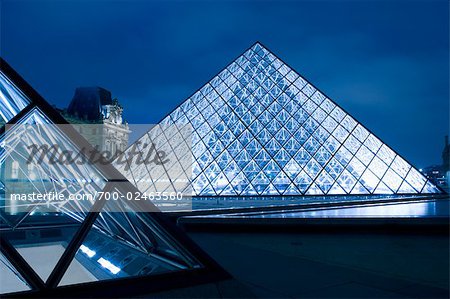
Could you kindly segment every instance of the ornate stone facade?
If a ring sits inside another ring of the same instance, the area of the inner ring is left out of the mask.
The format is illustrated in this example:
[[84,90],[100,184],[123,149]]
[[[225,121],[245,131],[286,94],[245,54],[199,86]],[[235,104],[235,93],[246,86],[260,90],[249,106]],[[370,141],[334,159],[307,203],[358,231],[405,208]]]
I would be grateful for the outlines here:
[[127,148],[130,131],[128,124],[123,118],[123,108],[117,99],[112,99],[110,92],[100,87],[82,87],[76,89],[75,94],[68,108],[61,111],[66,120],[74,126],[80,134],[84,137],[95,147],[101,151],[110,153],[109,155],[115,156]]
[[[123,109],[117,99],[111,99],[111,93],[103,88],[97,87],[83,87],[76,89],[75,94],[67,109],[57,109],[66,120],[73,125],[76,130],[92,145],[112,158],[127,148],[130,131],[128,124],[122,117]],[[25,159],[8,159],[4,162],[0,175],[3,181],[9,181],[9,193],[31,193],[34,189],[34,185],[28,182],[36,180],[40,182],[43,180],[42,174],[38,173],[37,167],[34,163],[28,164]],[[18,206],[13,202],[4,209],[9,213],[14,214],[18,213]],[[21,157],[28,157],[28,153],[23,153]]]

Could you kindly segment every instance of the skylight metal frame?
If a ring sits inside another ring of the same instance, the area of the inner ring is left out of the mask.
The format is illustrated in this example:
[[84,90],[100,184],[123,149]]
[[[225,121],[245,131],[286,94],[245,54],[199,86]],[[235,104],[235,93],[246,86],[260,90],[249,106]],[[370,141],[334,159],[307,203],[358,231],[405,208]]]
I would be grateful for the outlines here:
[[[2,235],[0,241],[0,250],[26,281],[32,290],[3,294],[2,297],[14,297],[21,298],[25,296],[30,297],[85,297],[87,293],[89,296],[102,297],[130,296],[140,294],[147,294],[158,291],[163,291],[181,287],[185,287],[227,279],[231,277],[227,272],[192,241],[150,202],[134,201],[126,202],[137,211],[149,211],[149,205],[153,206],[149,212],[143,213],[141,217],[151,219],[163,229],[169,239],[175,242],[174,245],[200,263],[200,267],[153,275],[128,277],[62,286],[57,286],[75,255],[81,243],[84,239],[100,213],[98,211],[106,202],[97,200],[77,230],[76,235],[71,241],[49,277],[45,283],[42,279],[10,243],[3,234],[14,229],[4,228],[0,231]],[[35,109],[40,110],[53,124],[68,124],[66,120],[50,105],[18,74],[0,57],[0,71],[31,101],[26,107],[20,111],[0,128],[0,138],[4,138],[6,131],[6,125],[16,124],[25,116]],[[96,153],[87,158],[101,173],[107,181],[104,191],[114,187],[133,192],[139,192],[133,185],[110,164],[93,162],[103,158],[72,126],[60,126],[60,130],[79,148],[84,148]],[[39,228],[62,227],[57,224],[50,224],[37,227],[22,227],[21,230],[27,230]]]

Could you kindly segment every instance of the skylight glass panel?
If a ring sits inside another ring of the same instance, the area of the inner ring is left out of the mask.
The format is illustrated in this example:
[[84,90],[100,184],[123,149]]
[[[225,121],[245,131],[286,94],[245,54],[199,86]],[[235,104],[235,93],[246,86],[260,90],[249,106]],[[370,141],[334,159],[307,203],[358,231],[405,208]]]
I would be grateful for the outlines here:
[[27,106],[30,103],[26,96],[0,71],[0,125],[7,122],[11,119]]

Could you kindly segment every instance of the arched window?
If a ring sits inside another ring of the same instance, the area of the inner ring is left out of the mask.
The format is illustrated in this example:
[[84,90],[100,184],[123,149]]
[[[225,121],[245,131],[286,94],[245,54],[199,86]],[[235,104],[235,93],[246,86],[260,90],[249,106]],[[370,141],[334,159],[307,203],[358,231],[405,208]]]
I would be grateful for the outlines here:
[[28,164],[28,173],[30,180],[34,180],[36,179],[35,166],[34,164]]
[[18,178],[19,168],[19,163],[17,161],[13,161],[12,163],[11,176],[12,179],[16,179]]

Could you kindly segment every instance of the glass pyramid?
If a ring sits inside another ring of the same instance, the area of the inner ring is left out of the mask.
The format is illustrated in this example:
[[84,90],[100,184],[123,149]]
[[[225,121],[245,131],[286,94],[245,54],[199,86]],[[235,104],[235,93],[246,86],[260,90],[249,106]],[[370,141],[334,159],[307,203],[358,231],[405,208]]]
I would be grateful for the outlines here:
[[[183,140],[192,148],[193,155],[191,183],[192,194],[199,197],[223,196],[308,195],[417,194],[438,193],[442,192],[414,167],[329,98],[259,43],[256,43],[191,96],[160,122],[161,127],[176,126],[181,130],[188,125],[193,128],[192,140]],[[164,134],[157,135],[154,128],[143,137],[157,142]],[[142,192],[151,187],[154,181],[140,188]],[[132,172],[121,171],[132,181]]]
[[[228,275],[171,223],[166,218],[150,201],[120,200],[109,201],[100,199],[102,192],[125,194],[135,194],[139,191],[111,165],[98,162],[98,157],[83,156],[83,148],[100,156],[63,118],[1,59],[0,84],[1,117],[5,125],[1,125],[0,138],[1,147],[0,156],[0,264],[2,275],[0,282],[0,294],[18,293],[21,298],[30,291],[43,297],[94,296],[110,292],[111,296],[128,296],[142,292],[146,293],[223,279]],[[32,146],[51,146],[57,144],[60,152],[75,152],[84,157],[83,163],[55,163],[51,160],[54,152],[44,152],[42,163],[34,159],[28,163]],[[49,199],[33,202],[12,200],[12,194],[52,194],[93,195],[90,199],[79,201],[53,201]]]

